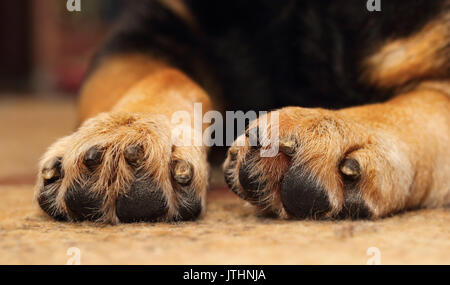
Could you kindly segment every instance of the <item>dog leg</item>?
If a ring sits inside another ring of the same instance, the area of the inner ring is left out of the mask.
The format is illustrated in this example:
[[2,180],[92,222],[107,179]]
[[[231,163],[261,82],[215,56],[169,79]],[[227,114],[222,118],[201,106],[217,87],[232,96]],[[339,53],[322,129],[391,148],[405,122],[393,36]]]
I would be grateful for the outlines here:
[[[181,72],[164,64],[147,57],[130,55],[105,59],[83,87],[80,104],[80,117],[83,122],[77,131],[53,144],[43,156],[36,186],[36,197],[42,209],[55,219],[75,221],[89,220],[113,223],[121,222],[189,220],[197,218],[204,208],[208,176],[208,170],[205,147],[193,145],[191,141],[174,142],[173,131],[177,126],[170,118],[176,111],[184,111],[192,119],[194,111],[193,103],[201,103],[204,113],[212,107],[206,92]],[[193,131],[193,124],[185,123],[184,130]]]
[[[397,96],[388,102],[333,111],[321,109],[311,109],[296,107],[287,107],[276,111],[279,115],[279,153],[273,157],[260,157],[261,147],[250,146],[249,138],[240,137],[231,148],[224,164],[225,178],[231,189],[241,197],[253,204],[262,213],[274,213],[283,218],[357,217],[378,218],[404,210],[421,207],[435,207],[450,204],[450,84],[444,82],[433,84],[424,84],[412,91]],[[251,124],[248,131],[260,125],[261,118]],[[239,139],[246,141],[244,146],[237,145]],[[266,115],[272,116],[273,112]]]

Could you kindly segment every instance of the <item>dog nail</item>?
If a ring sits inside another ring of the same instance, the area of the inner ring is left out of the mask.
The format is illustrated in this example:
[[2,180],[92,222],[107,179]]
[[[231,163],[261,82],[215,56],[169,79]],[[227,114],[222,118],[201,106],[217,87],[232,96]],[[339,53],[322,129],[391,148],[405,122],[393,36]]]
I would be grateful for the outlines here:
[[237,157],[238,153],[238,149],[234,147],[230,147],[228,151],[229,157],[230,155],[231,160],[235,160]]
[[359,163],[354,159],[352,158],[347,158],[341,163],[340,170],[344,175],[349,177],[352,179],[357,179],[361,174]]
[[132,145],[127,148],[124,153],[124,156],[128,164],[135,166],[140,164],[141,163],[144,156],[144,151],[142,146],[138,145]]
[[87,151],[84,157],[84,164],[88,169],[92,170],[101,163],[101,161],[103,153],[97,146],[93,146]]
[[186,185],[189,184],[192,178],[193,174],[193,170],[191,165],[187,162],[183,160],[177,160],[173,162],[172,171],[172,175],[175,181],[182,185]]
[[259,134],[259,129],[258,127],[254,127],[254,128],[248,130],[245,134],[248,139],[249,139],[249,143],[252,148],[255,148],[260,146],[258,138],[260,137]]
[[44,169],[42,172],[42,176],[45,180],[49,180],[53,178],[58,178],[59,176],[59,172],[58,170],[53,168],[54,169]]
[[53,161],[50,165],[50,166],[44,168],[41,173],[44,180],[48,180],[57,179],[61,177],[61,157],[59,157]]
[[296,151],[296,143],[294,140],[290,139],[281,139],[279,143],[279,151],[289,156],[291,156],[295,155]]

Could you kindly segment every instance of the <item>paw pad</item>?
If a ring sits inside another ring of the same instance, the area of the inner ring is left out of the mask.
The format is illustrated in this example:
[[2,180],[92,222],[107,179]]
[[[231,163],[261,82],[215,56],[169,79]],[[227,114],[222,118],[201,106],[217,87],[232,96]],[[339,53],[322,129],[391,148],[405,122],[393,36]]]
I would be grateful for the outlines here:
[[154,221],[164,216],[168,212],[167,202],[163,194],[162,190],[158,188],[150,178],[142,179],[138,178],[131,186],[127,193],[119,196],[116,201],[116,214],[121,222],[131,222],[150,221]]
[[102,200],[100,197],[96,196],[87,189],[85,187],[81,187],[80,183],[76,183],[66,191],[64,199],[67,207],[70,212],[70,216],[77,221],[91,220],[93,221],[99,219],[101,216]]

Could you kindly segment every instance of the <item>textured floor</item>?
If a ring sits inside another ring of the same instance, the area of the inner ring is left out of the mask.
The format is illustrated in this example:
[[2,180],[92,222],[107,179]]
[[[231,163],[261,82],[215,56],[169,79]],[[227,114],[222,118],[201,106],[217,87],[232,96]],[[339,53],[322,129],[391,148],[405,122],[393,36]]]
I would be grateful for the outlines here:
[[203,218],[197,221],[172,224],[155,224],[145,223],[108,226],[85,223],[72,224],[55,222],[45,216],[32,201],[32,189],[38,157],[54,139],[71,131],[74,125],[74,105],[68,101],[16,99],[0,99],[0,264],[65,264],[71,256],[67,256],[67,250],[72,247],[79,248],[81,255],[81,264],[325,264],[365,264],[371,256],[367,255],[368,248],[375,247],[379,249],[381,264],[450,264],[450,209],[441,209],[416,211],[377,221],[282,221],[255,217],[251,209],[220,185],[222,180],[214,177],[213,182],[217,189],[210,191],[207,211]]

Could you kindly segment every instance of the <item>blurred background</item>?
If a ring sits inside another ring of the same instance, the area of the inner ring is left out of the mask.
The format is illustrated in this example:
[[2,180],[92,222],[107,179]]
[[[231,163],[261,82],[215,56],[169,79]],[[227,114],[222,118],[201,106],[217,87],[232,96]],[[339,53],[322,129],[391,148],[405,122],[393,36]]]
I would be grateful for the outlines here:
[[39,158],[48,146],[58,138],[73,132],[76,122],[76,95],[85,75],[91,56],[107,35],[114,21],[124,9],[126,0],[81,0],[81,12],[75,11],[71,12],[66,9],[67,0],[0,0],[0,169],[0,184],[33,183]]
[[69,95],[75,93],[80,85],[92,53],[101,42],[109,30],[114,19],[118,17],[124,6],[123,0],[97,0],[81,1],[82,12],[75,11],[71,12],[66,9],[66,0],[13,0],[13,1],[0,1],[0,36],[1,40],[0,53],[0,91],[5,92],[21,93],[25,95],[31,95],[37,92],[55,93]]

